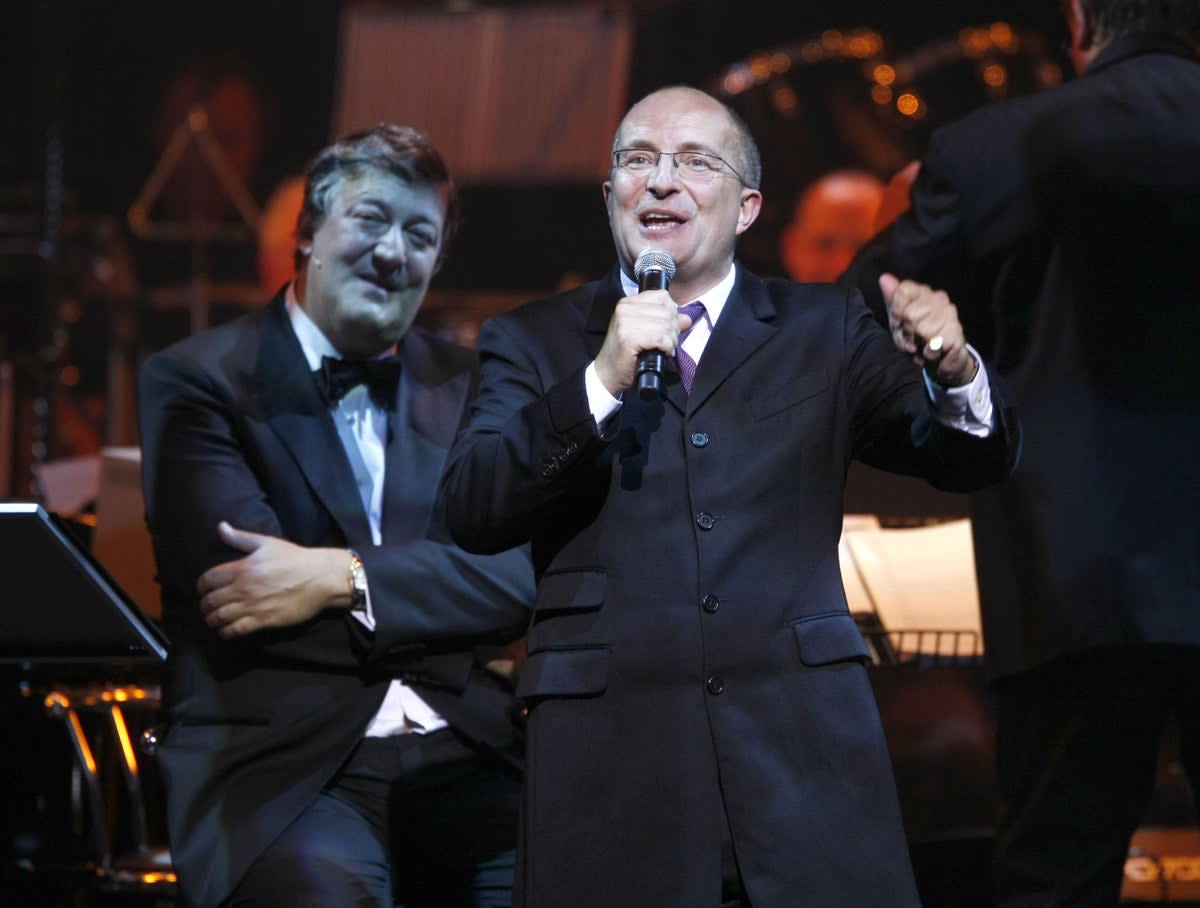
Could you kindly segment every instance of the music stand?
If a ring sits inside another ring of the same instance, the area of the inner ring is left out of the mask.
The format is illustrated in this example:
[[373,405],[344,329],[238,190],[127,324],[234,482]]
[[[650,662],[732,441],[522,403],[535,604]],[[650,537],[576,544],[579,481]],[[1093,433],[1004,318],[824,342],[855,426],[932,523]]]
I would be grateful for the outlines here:
[[164,634],[150,622],[95,558],[81,544],[58,515],[50,513],[34,501],[0,502],[0,549],[6,553],[0,564],[0,584],[8,604],[0,624],[0,663],[64,663],[93,666],[114,663],[160,663],[166,660],[169,644]]
[[[117,665],[161,666],[168,654],[168,640],[77,538],[60,516],[31,501],[1,501],[0,506],[0,547],[6,554],[0,565],[0,589],[5,590],[7,603],[0,621],[0,665],[16,662],[26,674],[47,663],[53,672],[111,672]],[[63,722],[74,751],[74,761],[83,789],[75,796],[84,799],[90,858],[85,864],[72,867],[28,865],[30,870],[47,870],[52,876],[75,870],[86,883],[108,891],[173,892],[175,881],[167,848],[150,846],[140,766],[122,705],[156,706],[159,697],[152,687],[106,683],[40,685],[46,714]],[[106,791],[103,751],[115,749],[124,792],[117,798]],[[101,749],[89,739],[84,716],[102,724]],[[128,849],[118,857],[113,854],[115,830],[123,829]],[[115,811],[123,804],[123,828]]]

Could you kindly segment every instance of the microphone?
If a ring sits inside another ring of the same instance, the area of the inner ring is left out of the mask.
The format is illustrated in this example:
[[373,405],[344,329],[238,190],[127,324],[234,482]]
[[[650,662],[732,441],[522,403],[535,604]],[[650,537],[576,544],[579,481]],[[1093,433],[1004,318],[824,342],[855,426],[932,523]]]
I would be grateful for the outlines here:
[[[668,251],[649,246],[639,254],[634,265],[634,277],[638,283],[639,292],[654,289],[667,290],[676,272],[676,262]],[[635,378],[638,395],[644,401],[649,402],[661,395],[661,380],[665,357],[661,351],[649,350],[638,354]]]

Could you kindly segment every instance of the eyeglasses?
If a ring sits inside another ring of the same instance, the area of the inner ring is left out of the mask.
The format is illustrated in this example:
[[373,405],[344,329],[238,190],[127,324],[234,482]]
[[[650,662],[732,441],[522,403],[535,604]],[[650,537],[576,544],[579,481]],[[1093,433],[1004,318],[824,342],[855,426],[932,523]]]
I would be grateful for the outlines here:
[[670,157],[673,165],[682,180],[697,183],[709,182],[722,175],[725,167],[743,186],[748,185],[738,172],[724,159],[716,155],[695,151],[660,152],[644,149],[620,149],[613,152],[613,165],[635,176],[645,176],[656,170],[663,155]]

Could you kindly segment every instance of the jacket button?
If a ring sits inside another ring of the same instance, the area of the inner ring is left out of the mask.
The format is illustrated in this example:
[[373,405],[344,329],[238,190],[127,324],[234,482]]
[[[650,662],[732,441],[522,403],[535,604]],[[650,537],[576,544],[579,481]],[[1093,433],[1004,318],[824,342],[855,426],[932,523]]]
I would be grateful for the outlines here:
[[706,512],[702,512],[697,515],[696,520],[697,525],[703,530],[711,530],[715,524],[715,518],[710,514]]
[[709,442],[709,438],[706,433],[697,431],[691,434],[691,442],[695,448],[702,448],[707,446]]
[[722,680],[719,677],[713,676],[706,680],[706,688],[710,694],[717,695],[722,694],[725,688]]
[[720,601],[715,595],[709,594],[703,597],[701,604],[704,611],[710,613],[714,613],[718,611],[720,607]]

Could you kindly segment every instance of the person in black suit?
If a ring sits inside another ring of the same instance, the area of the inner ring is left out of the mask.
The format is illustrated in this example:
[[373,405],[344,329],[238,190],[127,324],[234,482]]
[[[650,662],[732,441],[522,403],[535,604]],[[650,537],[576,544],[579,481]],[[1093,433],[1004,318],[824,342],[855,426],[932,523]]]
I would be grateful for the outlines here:
[[995,680],[998,777],[1001,803],[994,850],[994,892],[998,905],[1098,905],[1118,902],[1129,843],[1154,790],[1158,749],[1169,717],[1176,719],[1182,756],[1194,786],[1200,781],[1200,414],[1200,265],[1200,63],[1186,35],[1200,25],[1200,6],[1192,0],[1070,0],[1065,6],[1078,78],[1044,92],[983,109],[934,132],[904,215],[866,247],[841,280],[871,293],[880,270],[938,284],[955,296],[963,323],[1014,394],[1025,433],[1021,466],[1009,481],[971,496],[971,508],[987,667]]
[[[854,456],[961,491],[1004,478],[1017,455],[1016,424],[990,393],[987,372],[966,344],[953,307],[943,293],[885,278],[896,336],[877,326],[857,294],[822,285],[759,279],[735,263],[735,244],[759,212],[761,167],[754,141],[736,113],[695,88],[674,85],[635,103],[618,128],[604,194],[619,262],[607,277],[487,320],[480,330],[481,385],[442,482],[451,533],[467,550],[490,553],[530,541],[539,587],[518,693],[528,708],[529,751],[517,888],[519,903],[534,908],[630,905],[679,906],[914,905],[918,903],[887,752],[866,668],[868,650],[846,604],[837,555],[846,467]],[[648,246],[669,254],[676,270],[668,290],[637,290],[634,265]],[[662,395],[646,399],[634,390],[636,361],[644,350],[676,357],[661,373]],[[930,382],[910,358],[928,365]]]
[[452,544],[434,500],[438,478],[475,379],[473,355],[411,326],[456,222],[455,187],[439,155],[424,135],[405,126],[382,125],[328,145],[308,166],[294,279],[262,310],[178,342],[146,360],[139,376],[139,409],[147,522],[152,534],[171,650],[164,695],[169,722],[160,752],[170,849],[189,906],[509,905],[523,733],[511,686],[492,650],[523,633],[534,590],[528,551],[517,549],[490,557],[471,556]]

